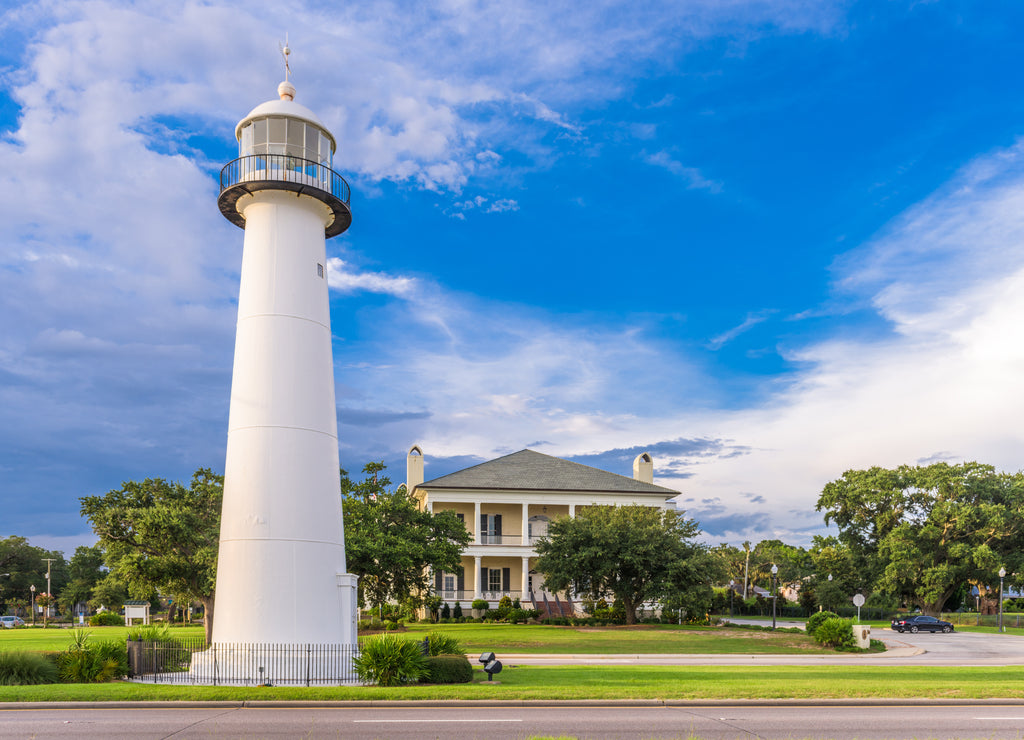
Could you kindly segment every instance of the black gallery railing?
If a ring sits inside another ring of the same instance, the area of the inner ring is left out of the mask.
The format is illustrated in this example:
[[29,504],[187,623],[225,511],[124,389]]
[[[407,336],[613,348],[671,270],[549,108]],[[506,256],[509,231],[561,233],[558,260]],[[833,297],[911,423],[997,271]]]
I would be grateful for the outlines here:
[[350,202],[350,187],[341,175],[321,163],[288,155],[273,154],[246,155],[234,160],[223,167],[220,174],[220,188],[222,192],[238,184],[264,182],[288,182],[315,187],[332,195],[346,204]]
[[327,644],[236,644],[214,643],[209,645],[201,638],[175,638],[164,641],[127,641],[129,679],[140,682],[206,685],[282,685],[302,686],[355,684],[360,682],[352,667],[353,659],[360,654],[358,645]]

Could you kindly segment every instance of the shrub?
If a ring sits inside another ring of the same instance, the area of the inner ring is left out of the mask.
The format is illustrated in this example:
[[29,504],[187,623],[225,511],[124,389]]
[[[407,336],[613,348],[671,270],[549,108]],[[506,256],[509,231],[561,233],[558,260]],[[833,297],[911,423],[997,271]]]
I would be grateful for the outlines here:
[[504,618],[512,608],[512,599],[507,595],[503,595],[499,601],[497,609],[501,618]]
[[813,637],[819,625],[828,619],[840,617],[839,615],[830,611],[820,611],[822,612],[817,612],[807,619],[806,624],[806,631],[808,635]]
[[383,686],[394,686],[416,681],[427,674],[427,661],[418,642],[404,639],[388,632],[371,638],[362,644],[360,653],[352,662],[357,675],[363,682]]
[[56,665],[41,654],[28,652],[0,652],[0,684],[5,686],[50,684],[57,682],[58,674]]
[[125,622],[123,617],[116,613],[111,611],[105,611],[94,615],[89,618],[89,622],[90,626],[124,626]]
[[509,610],[507,617],[507,621],[511,623],[525,623],[529,617],[528,611],[520,608]]
[[471,682],[473,673],[472,667],[467,657],[461,654],[440,654],[430,656],[427,660],[427,670],[425,675],[419,680],[423,683],[444,684],[466,683]]
[[489,607],[489,601],[482,599],[475,599],[472,603],[471,608],[475,610],[487,610]]
[[852,621],[836,617],[831,617],[821,622],[814,631],[814,639],[824,646],[842,650],[854,648],[855,642],[852,626]]
[[88,639],[89,633],[84,630],[77,629],[72,632],[72,643],[70,647],[57,655],[56,665],[60,681],[67,683],[96,683],[112,681],[127,674],[127,650],[125,644],[119,641],[109,641],[90,643]]
[[454,637],[445,633],[431,632],[425,637],[429,642],[429,653],[431,656],[444,655],[464,655],[465,653],[458,640]]
[[449,605],[445,601],[441,608],[440,615],[442,619],[450,619],[451,615],[451,611]]
[[461,619],[463,616],[463,610],[460,603],[456,602],[452,612],[453,618],[457,619]]
[[390,631],[397,631],[399,626],[397,622],[389,620],[389,621],[385,622],[384,626],[385,630]]

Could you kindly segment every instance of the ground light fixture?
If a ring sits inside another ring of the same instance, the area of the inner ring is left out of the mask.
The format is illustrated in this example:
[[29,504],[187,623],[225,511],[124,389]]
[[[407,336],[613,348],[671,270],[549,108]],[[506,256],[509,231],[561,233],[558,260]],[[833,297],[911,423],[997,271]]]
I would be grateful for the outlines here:
[[501,672],[503,666],[501,662],[497,660],[493,652],[486,652],[481,654],[478,660],[483,665],[483,669],[488,675],[488,681],[493,681],[493,675]]

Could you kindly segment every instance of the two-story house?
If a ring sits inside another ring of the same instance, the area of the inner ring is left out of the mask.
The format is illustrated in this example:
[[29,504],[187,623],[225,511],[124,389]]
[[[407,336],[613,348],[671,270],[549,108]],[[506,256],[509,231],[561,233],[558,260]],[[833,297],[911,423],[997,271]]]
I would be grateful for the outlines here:
[[535,543],[547,534],[548,522],[557,517],[574,517],[581,508],[594,505],[615,506],[636,504],[670,509],[669,500],[680,492],[653,484],[653,462],[649,453],[639,454],[634,461],[632,478],[554,457],[527,449],[425,482],[423,451],[416,445],[408,453],[406,484],[423,508],[431,511],[452,510],[463,520],[474,539],[463,552],[462,565],[458,572],[433,574],[436,592],[450,605],[460,603],[466,610],[474,599],[486,599],[493,607],[504,595],[520,599],[524,607],[566,614],[574,606],[565,597],[546,592],[541,576],[530,567],[536,558]]

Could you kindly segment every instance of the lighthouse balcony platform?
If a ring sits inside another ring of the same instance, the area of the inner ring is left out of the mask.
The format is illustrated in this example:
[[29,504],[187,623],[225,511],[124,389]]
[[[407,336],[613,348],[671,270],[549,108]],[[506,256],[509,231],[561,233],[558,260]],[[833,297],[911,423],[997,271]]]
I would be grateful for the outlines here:
[[228,220],[244,230],[246,220],[237,207],[238,199],[261,190],[284,190],[316,198],[330,207],[334,218],[325,228],[325,237],[331,237],[343,233],[351,224],[352,216],[349,206],[350,188],[346,180],[339,174],[323,164],[289,155],[271,154],[257,154],[239,157],[223,167],[220,174],[220,195],[218,199],[219,209]]

